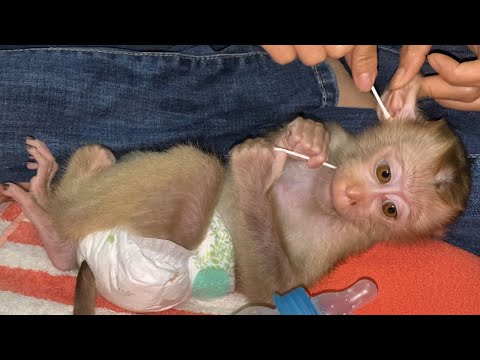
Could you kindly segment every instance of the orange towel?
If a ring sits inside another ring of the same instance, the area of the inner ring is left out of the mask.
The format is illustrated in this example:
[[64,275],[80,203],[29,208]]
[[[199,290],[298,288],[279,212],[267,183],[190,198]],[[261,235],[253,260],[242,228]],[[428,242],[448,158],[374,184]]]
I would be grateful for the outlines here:
[[[443,242],[426,241],[415,245],[379,245],[360,255],[351,257],[336,267],[333,271],[309,291],[313,294],[325,291],[336,291],[345,289],[361,278],[367,277],[375,281],[378,286],[378,296],[373,302],[358,310],[356,314],[480,314],[480,258],[472,254]],[[75,280],[75,272],[61,272],[52,267],[38,239],[36,231],[15,203],[0,205],[0,314],[70,314],[72,309]],[[159,313],[169,314],[227,313],[228,306],[219,302],[214,306],[200,303],[187,309],[178,308]],[[99,314],[128,313],[98,296],[97,303]]]

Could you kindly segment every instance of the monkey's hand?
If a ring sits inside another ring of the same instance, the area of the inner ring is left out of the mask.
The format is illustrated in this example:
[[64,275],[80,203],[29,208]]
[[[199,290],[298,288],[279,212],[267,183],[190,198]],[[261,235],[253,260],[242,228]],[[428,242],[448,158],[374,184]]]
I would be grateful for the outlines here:
[[249,189],[257,189],[264,193],[268,191],[278,175],[273,171],[274,159],[273,145],[262,137],[255,139],[250,139],[234,147],[230,156],[230,166],[236,183],[240,186]]
[[330,139],[330,135],[324,124],[308,119],[298,117],[289,124],[278,139],[276,145],[302,154],[310,157],[307,163],[308,167],[313,168],[318,168],[327,160],[328,154],[328,150]]

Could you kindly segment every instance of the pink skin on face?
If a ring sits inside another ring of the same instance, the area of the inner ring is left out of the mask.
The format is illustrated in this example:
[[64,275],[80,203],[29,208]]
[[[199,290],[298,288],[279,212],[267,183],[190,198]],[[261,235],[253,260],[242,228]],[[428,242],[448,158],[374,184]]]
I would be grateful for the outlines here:
[[[372,160],[367,166],[363,164],[348,166],[346,170],[339,168],[336,173],[331,185],[332,201],[333,208],[339,215],[351,218],[363,218],[378,217],[388,221],[404,222],[408,219],[410,212],[410,200],[407,192],[405,188],[405,179],[401,162],[390,153],[386,153],[379,159]],[[386,164],[389,166],[391,175],[390,180],[383,184],[378,178],[376,172],[377,166]],[[389,217],[384,213],[383,206],[387,204],[394,204],[397,212],[396,218]]]

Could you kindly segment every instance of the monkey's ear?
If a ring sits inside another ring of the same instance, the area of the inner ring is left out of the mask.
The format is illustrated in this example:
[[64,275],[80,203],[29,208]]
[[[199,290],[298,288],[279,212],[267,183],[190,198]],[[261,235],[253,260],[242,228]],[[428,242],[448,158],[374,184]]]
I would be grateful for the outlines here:
[[381,121],[396,120],[394,119],[413,120],[418,119],[421,115],[416,104],[421,83],[421,77],[417,75],[412,81],[403,87],[395,90],[386,90],[383,94],[381,98],[391,117],[391,119],[386,119],[380,107],[377,105],[377,112],[378,116]]

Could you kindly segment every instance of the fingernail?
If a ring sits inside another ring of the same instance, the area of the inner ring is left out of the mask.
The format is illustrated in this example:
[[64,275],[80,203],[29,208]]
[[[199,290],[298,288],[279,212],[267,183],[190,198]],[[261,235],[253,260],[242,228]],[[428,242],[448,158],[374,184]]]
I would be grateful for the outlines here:
[[36,139],[34,136],[28,135],[27,134],[27,139],[34,140]]
[[374,81],[373,76],[372,77],[369,73],[365,72],[360,74],[358,80],[359,81],[358,86],[359,90],[365,92],[370,91]]
[[434,68],[438,66],[438,63],[434,56],[433,58],[431,55],[434,55],[432,54],[431,54],[427,56],[427,61],[429,64],[430,65]]
[[4,191],[8,190],[8,189],[10,185],[9,183],[6,183],[2,184],[2,187]]

